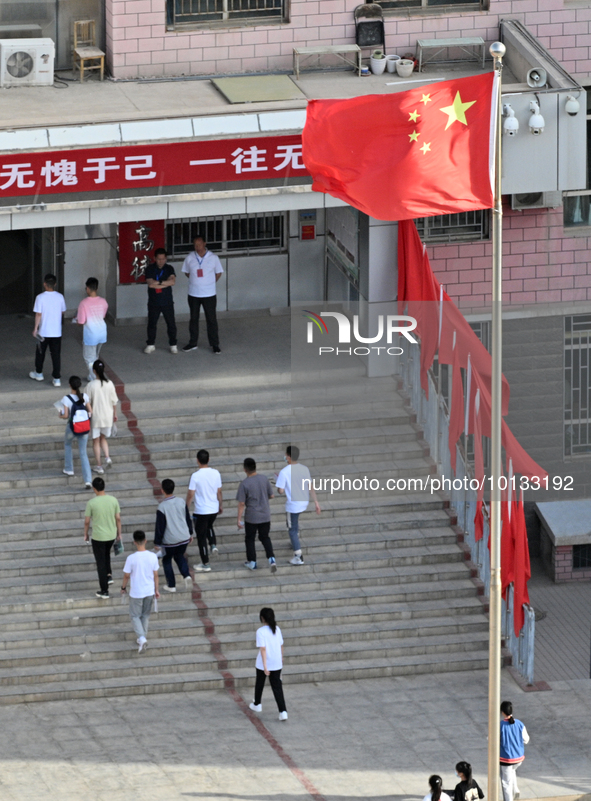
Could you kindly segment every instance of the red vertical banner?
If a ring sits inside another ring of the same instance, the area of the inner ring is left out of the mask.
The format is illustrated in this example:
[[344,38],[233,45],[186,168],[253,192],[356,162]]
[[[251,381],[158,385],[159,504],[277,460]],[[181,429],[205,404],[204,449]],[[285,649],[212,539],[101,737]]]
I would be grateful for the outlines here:
[[154,251],[158,248],[165,247],[165,220],[154,220],[150,221],[130,222],[119,223],[118,261],[119,267],[119,284],[145,283],[145,271],[147,266],[154,261]]

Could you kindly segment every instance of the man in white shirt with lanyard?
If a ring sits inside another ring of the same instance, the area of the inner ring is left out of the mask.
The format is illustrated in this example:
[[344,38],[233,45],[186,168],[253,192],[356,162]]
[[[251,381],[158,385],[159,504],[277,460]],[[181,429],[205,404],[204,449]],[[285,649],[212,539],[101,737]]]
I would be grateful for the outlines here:
[[188,344],[182,348],[183,352],[187,352],[197,349],[198,345],[200,308],[203,306],[207,327],[207,332],[209,344],[215,354],[221,353],[219,345],[218,327],[216,315],[216,285],[224,271],[219,258],[207,249],[206,242],[202,236],[197,236],[193,238],[194,251],[187,256],[181,270],[189,277],[188,299],[190,310],[190,321],[189,326],[190,340]]

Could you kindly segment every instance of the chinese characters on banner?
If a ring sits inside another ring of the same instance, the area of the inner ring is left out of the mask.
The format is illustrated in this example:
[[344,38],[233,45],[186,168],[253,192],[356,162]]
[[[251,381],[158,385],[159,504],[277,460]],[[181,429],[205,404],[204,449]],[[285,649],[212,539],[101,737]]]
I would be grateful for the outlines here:
[[154,252],[156,248],[165,247],[165,223],[163,220],[131,222],[119,223],[119,284],[145,283],[145,269],[154,259]]
[[247,180],[307,176],[307,171],[302,160],[301,135],[243,139],[156,144],[9,155],[0,155],[0,197],[107,191],[121,189],[194,185]]

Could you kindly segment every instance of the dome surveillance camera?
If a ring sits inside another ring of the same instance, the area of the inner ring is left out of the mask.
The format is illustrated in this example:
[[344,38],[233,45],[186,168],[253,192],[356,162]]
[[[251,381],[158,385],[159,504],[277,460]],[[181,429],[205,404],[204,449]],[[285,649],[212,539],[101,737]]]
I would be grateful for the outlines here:
[[539,104],[535,101],[530,101],[530,110],[532,114],[529,120],[529,128],[531,133],[536,136],[540,135],[544,131],[545,121],[540,112]]
[[568,95],[565,106],[566,113],[570,116],[576,116],[580,110],[580,104],[578,100],[572,95]]
[[503,124],[504,133],[509,136],[513,137],[517,135],[519,128],[519,122],[515,116],[515,112],[510,104],[503,104],[503,114],[506,118]]

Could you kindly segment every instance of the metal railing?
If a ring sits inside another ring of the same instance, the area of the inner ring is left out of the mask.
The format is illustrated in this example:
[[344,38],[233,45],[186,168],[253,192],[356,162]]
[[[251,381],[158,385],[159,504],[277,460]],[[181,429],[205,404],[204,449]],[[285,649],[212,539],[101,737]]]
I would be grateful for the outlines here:
[[170,26],[232,20],[257,21],[282,20],[285,15],[283,0],[167,0],[167,21]]
[[[409,395],[411,405],[424,432],[424,436],[436,461],[440,478],[459,479],[454,487],[453,479],[445,488],[459,525],[465,533],[465,541],[470,549],[472,560],[484,585],[484,593],[488,597],[490,588],[490,554],[488,549],[489,527],[488,509],[484,508],[484,536],[476,542],[474,520],[477,498],[476,490],[464,488],[464,477],[473,478],[474,474],[466,460],[461,447],[457,447],[456,474],[452,472],[448,443],[449,419],[447,408],[437,389],[433,375],[429,373],[429,399],[422,388],[420,381],[420,346],[414,346],[406,350],[399,362],[399,376],[402,380],[403,390]],[[524,605],[524,625],[518,638],[514,635],[513,614],[513,594],[511,586],[507,594],[507,602],[503,601],[502,635],[512,656],[513,665],[529,684],[534,684],[535,613],[529,605]]]
[[488,6],[486,0],[447,0],[443,3],[439,0],[376,0],[384,10],[405,10],[406,8],[421,7],[431,7],[436,6],[441,9],[442,6],[452,6],[459,5],[463,7],[473,6],[480,10],[485,10]]
[[490,214],[488,210],[474,210],[476,211],[463,212],[417,219],[415,222],[419,235],[424,242],[432,243],[439,242],[445,243],[457,241],[480,241],[489,239],[490,219]]

